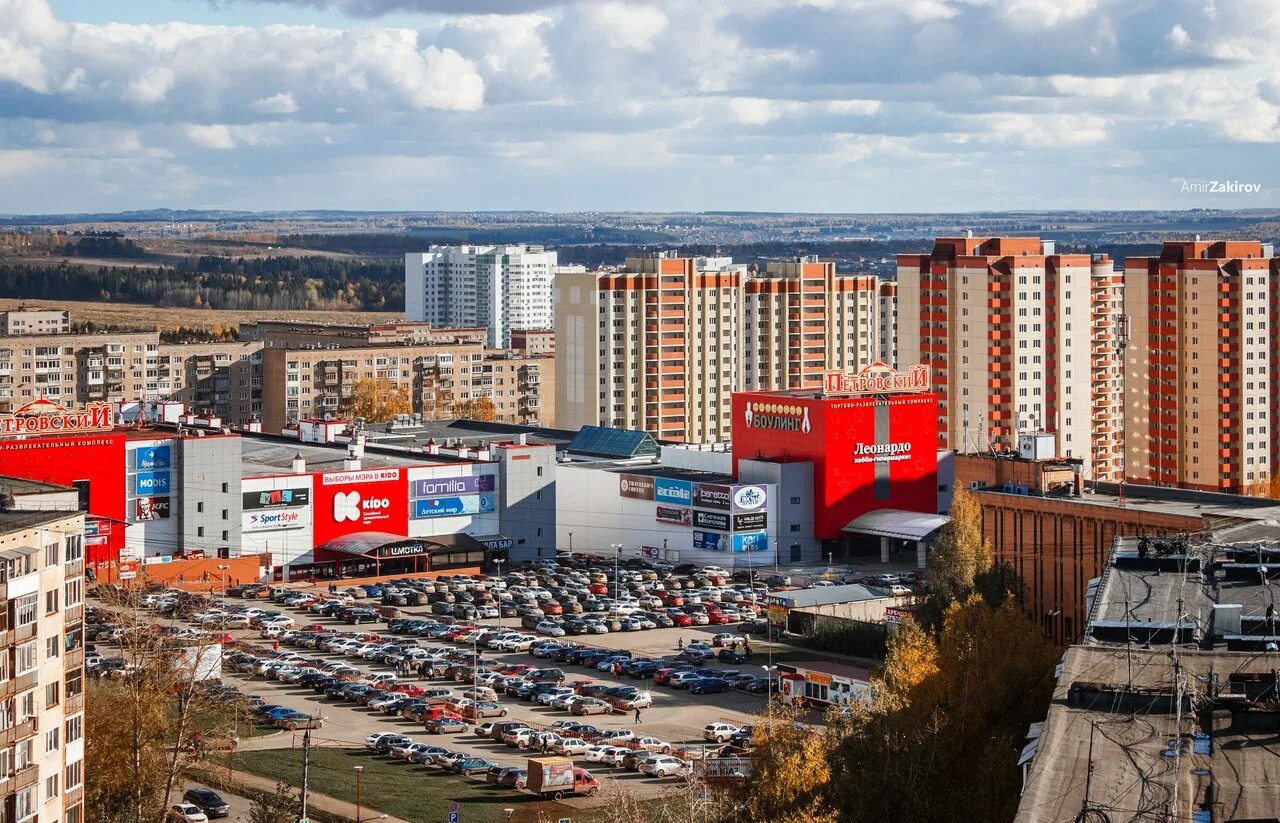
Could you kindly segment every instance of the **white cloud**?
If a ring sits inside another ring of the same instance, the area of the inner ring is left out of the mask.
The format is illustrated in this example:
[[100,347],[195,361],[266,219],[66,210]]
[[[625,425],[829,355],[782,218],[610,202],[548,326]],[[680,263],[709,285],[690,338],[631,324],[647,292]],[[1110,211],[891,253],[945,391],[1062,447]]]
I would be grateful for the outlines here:
[[230,127],[224,124],[190,124],[185,127],[186,135],[194,145],[204,148],[223,150],[235,149],[236,143],[232,135]]
[[1175,24],[1169,32],[1167,36],[1168,41],[1174,48],[1181,49],[1185,49],[1189,46],[1191,41],[1190,36],[1186,29],[1180,24]]
[[165,67],[152,67],[145,70],[139,75],[129,82],[122,96],[126,100],[137,103],[145,104],[156,103],[164,99],[175,83],[175,74],[172,69]]
[[730,110],[736,120],[740,123],[751,125],[765,125],[772,122],[781,116],[780,107],[773,101],[757,98],[734,98],[729,102]]
[[860,115],[869,116],[877,114],[881,111],[882,103],[876,100],[831,100],[824,105],[830,113],[838,115]]
[[596,31],[601,39],[600,45],[604,48],[617,48],[643,52],[652,49],[657,38],[667,29],[669,21],[667,15],[657,8],[650,6],[634,5],[613,0],[605,0],[582,5],[579,13],[589,29]]
[[266,114],[291,114],[298,111],[298,105],[292,93],[286,91],[252,101],[251,106],[255,111]]

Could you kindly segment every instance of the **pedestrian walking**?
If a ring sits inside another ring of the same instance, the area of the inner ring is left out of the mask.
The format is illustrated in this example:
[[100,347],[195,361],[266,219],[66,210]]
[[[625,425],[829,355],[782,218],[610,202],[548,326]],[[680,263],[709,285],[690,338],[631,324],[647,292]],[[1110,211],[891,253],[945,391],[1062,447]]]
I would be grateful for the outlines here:
[[683,651],[684,647],[684,641],[682,636],[678,640],[678,651]]
[[330,594],[336,593],[336,585],[334,582],[330,582],[328,586],[328,590]]
[[634,724],[642,724],[641,713],[641,709],[636,706],[634,714]]

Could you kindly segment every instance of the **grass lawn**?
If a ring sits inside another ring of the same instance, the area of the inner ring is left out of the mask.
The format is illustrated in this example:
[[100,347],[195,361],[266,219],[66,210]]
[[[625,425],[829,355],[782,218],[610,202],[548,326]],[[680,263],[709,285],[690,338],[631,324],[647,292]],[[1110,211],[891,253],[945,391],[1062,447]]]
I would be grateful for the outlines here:
[[[578,820],[587,818],[564,804],[537,801],[531,795],[506,789],[497,789],[478,779],[445,774],[439,770],[371,754],[363,750],[316,747],[311,749],[310,786],[313,791],[353,803],[355,798],[355,765],[364,766],[361,776],[361,803],[370,813],[374,810],[417,823],[441,823],[447,819],[450,801],[458,802],[461,823],[504,823],[508,819],[503,809],[513,808],[512,823],[535,823],[539,813],[552,820],[570,816]],[[283,750],[238,751],[234,769],[297,786],[301,782],[302,750]],[[225,757],[220,755],[219,762],[225,768]]]

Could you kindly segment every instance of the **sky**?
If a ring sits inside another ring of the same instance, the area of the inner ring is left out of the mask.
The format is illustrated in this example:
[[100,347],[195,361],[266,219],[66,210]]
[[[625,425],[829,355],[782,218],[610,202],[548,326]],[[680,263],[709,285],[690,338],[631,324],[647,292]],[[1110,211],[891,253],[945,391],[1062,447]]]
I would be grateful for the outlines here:
[[[693,211],[895,212],[1046,209],[1256,208],[1280,206],[1280,4],[1273,0],[362,0],[0,0],[0,213],[34,214],[163,208],[428,210]],[[1249,184],[1255,191],[1206,191],[1212,181]]]

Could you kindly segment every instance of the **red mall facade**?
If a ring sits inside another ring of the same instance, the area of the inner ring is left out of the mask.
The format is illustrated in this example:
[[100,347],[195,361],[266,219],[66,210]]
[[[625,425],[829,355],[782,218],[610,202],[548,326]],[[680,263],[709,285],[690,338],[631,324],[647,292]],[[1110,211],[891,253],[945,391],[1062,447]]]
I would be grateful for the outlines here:
[[814,537],[826,541],[839,540],[848,536],[844,529],[851,521],[868,512],[887,509],[936,514],[938,503],[937,455],[937,395],[926,392],[848,396],[830,395],[815,391],[736,393],[733,398],[733,454],[735,474],[740,460],[751,459],[784,462],[812,462]]

